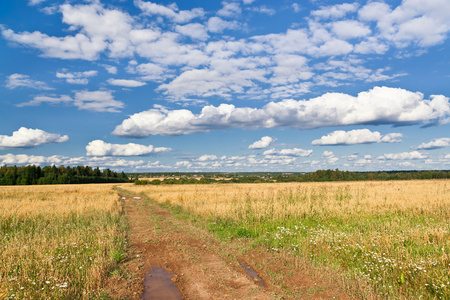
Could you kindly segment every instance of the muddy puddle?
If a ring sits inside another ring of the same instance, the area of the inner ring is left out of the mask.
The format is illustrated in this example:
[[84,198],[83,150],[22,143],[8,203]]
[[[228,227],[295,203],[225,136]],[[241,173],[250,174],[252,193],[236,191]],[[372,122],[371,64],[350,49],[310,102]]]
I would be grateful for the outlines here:
[[159,267],[155,267],[146,274],[144,282],[144,290],[141,299],[146,300],[155,299],[175,300],[182,299],[182,295],[172,280],[172,275],[164,269]]
[[238,261],[242,268],[244,269],[248,276],[250,276],[254,282],[260,286],[265,287],[267,287],[266,283],[264,281],[250,265],[243,260],[241,260],[239,259]]

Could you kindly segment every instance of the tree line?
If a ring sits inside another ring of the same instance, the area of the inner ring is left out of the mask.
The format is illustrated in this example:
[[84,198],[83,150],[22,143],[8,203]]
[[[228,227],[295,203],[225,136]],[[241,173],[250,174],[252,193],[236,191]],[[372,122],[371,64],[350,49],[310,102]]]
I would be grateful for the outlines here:
[[[377,180],[381,181],[390,180],[414,180],[437,179],[445,179],[450,178],[450,171],[445,171],[441,170],[437,171],[433,170],[421,171],[393,171],[371,172],[355,172],[327,169],[329,170],[319,170],[309,173],[229,173],[225,174],[215,173],[196,173],[197,178],[191,178],[192,174],[187,174],[175,173],[180,178],[173,178],[155,179],[150,181],[138,179],[137,172],[131,175],[137,179],[133,182],[137,185],[145,185],[150,184],[154,185],[165,184],[198,184],[221,183],[259,183],[282,182],[316,182],[339,181],[364,181]],[[152,177],[161,173],[146,173],[146,177]],[[219,177],[225,178],[227,179],[219,179]]]
[[0,185],[32,185],[55,184],[73,184],[96,183],[113,183],[128,182],[129,178],[124,172],[120,173],[115,172],[108,169],[100,170],[98,167],[93,169],[92,167],[88,166],[66,167],[62,166],[56,167],[55,165],[51,166],[45,166],[42,168],[39,166],[32,165],[30,166],[2,166],[0,169]]

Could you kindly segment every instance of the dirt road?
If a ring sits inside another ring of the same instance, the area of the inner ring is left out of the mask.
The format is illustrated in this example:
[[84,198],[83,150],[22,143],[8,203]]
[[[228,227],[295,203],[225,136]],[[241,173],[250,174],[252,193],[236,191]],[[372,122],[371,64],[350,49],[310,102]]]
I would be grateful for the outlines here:
[[125,265],[127,275],[113,279],[109,285],[110,289],[109,294],[115,298],[122,299],[138,299],[142,296],[144,278],[149,271],[163,269],[172,274],[171,279],[181,293],[183,299],[351,299],[327,282],[321,282],[286,266],[273,254],[261,249],[241,251],[239,242],[227,243],[216,241],[212,234],[188,221],[174,217],[170,211],[153,202],[135,198],[131,195],[124,193],[125,211],[129,220],[131,251]]

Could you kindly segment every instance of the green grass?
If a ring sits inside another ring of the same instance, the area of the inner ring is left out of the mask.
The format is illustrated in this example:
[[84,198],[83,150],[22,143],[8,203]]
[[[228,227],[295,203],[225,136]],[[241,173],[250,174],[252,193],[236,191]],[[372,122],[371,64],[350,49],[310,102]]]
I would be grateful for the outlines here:
[[441,220],[423,216],[410,216],[393,213],[379,216],[361,216],[357,218],[344,220],[334,217],[317,219],[313,217],[298,218],[289,218],[282,220],[267,220],[252,223],[245,220],[239,222],[228,220],[210,220],[208,228],[224,241],[236,238],[250,238],[255,243],[277,252],[285,248],[298,255],[307,256],[315,263],[336,266],[349,277],[362,279],[368,282],[380,296],[388,298],[409,298],[422,297],[422,299],[450,299],[450,227],[446,220]]

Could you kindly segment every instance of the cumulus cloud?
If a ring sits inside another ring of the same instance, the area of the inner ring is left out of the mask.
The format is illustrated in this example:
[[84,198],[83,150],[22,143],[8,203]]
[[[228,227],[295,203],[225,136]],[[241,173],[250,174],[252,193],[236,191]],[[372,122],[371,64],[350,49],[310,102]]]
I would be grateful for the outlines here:
[[108,73],[113,74],[117,74],[117,67],[105,64],[102,65]]
[[265,136],[260,139],[261,140],[256,141],[247,148],[250,149],[260,149],[269,147],[269,146],[275,142],[275,138],[274,140],[273,138],[268,136]]
[[76,107],[81,110],[86,110],[100,112],[119,112],[119,109],[124,107],[124,103],[120,101],[115,100],[113,94],[112,96],[112,91],[78,91],[73,98],[67,95],[55,96],[57,95],[47,96],[36,96],[30,101],[17,104],[18,107],[31,106],[38,106],[42,104],[50,104],[54,105],[63,103],[64,104],[72,105]]
[[345,39],[358,38],[363,37],[368,35],[372,32],[371,31],[368,26],[367,26],[360,22],[353,20],[344,20],[346,21],[342,21],[334,22],[332,25],[332,31],[340,38]]
[[310,156],[313,152],[313,150],[306,150],[298,148],[294,148],[290,149],[283,149],[279,150],[273,149],[267,150],[263,152],[263,155],[268,156],[284,156],[301,157],[305,157]]
[[429,155],[427,154],[421,153],[417,151],[411,151],[413,152],[394,153],[390,153],[377,157],[377,159],[384,160],[410,160],[425,159],[429,157]]
[[81,72],[57,72],[56,75],[57,78],[61,78],[65,79],[67,83],[74,84],[88,84],[89,82],[88,78],[91,77],[98,75],[98,71],[92,70],[89,71]]
[[0,135],[0,150],[15,148],[30,148],[39,146],[43,144],[54,143],[60,143],[67,142],[69,138],[67,135],[63,135],[51,133],[48,133],[42,130],[38,129],[32,129],[21,127],[18,131],[13,132],[12,136]]
[[115,100],[113,95],[111,91],[80,91],[75,93],[74,104],[78,109],[83,110],[87,110],[99,112],[119,112],[119,109],[124,107],[124,103],[120,101]]
[[120,136],[139,137],[154,135],[179,135],[203,132],[220,129],[231,129],[235,128],[248,129],[287,127],[291,128],[306,129],[334,126],[339,126],[365,124],[389,124],[394,125],[416,123],[433,124],[449,120],[450,114],[450,107],[449,98],[442,95],[432,95],[430,100],[424,98],[423,94],[402,89],[383,87],[376,87],[371,90],[359,93],[357,97],[340,93],[328,93],[316,98],[308,100],[285,100],[278,102],[271,102],[260,108],[242,107],[238,108],[230,104],[222,104],[217,107],[211,105],[203,107],[201,113],[195,114],[185,109],[172,111],[159,107],[132,115],[115,128],[113,134]]
[[0,166],[5,165],[60,165],[71,166],[86,165],[103,168],[111,168],[117,170],[158,170],[156,169],[165,170],[173,168],[163,164],[159,161],[151,162],[152,161],[136,160],[138,161],[121,159],[110,157],[77,157],[73,158],[59,155],[50,156],[50,157],[30,155],[21,154],[15,155],[10,153],[5,155],[0,155]]
[[[162,82],[171,77],[176,77],[172,81],[161,84],[158,90],[163,92],[169,100],[188,100],[192,98],[218,96],[229,98],[234,94],[250,98],[265,95],[273,99],[295,97],[308,92],[313,85],[338,86],[353,80],[362,80],[370,82],[393,79],[400,74],[385,74],[388,70],[382,67],[373,71],[362,66],[368,61],[360,58],[351,69],[327,71],[318,69],[316,58],[354,55],[360,57],[367,54],[384,54],[392,47],[397,47],[402,51],[409,45],[427,47],[443,42],[447,38],[450,27],[450,22],[446,12],[450,10],[448,0],[431,0],[422,5],[416,0],[405,0],[394,9],[382,2],[371,2],[360,8],[357,2],[326,6],[312,12],[305,27],[290,28],[284,32],[255,36],[234,40],[217,35],[228,29],[239,29],[245,26],[236,21],[222,19],[239,15],[245,2],[223,1],[222,8],[205,22],[197,21],[207,15],[203,9],[180,10],[176,4],[162,5],[149,1],[136,0],[135,4],[144,14],[153,18],[131,16],[128,12],[103,6],[99,1],[92,1],[88,4],[73,5],[66,3],[59,7],[63,22],[71,33],[66,36],[53,36],[40,32],[17,32],[0,25],[2,36],[9,41],[40,50],[43,56],[70,59],[96,60],[105,55],[110,58],[143,58],[150,62],[145,71],[149,74],[143,79]],[[258,7],[244,6],[246,10],[257,10],[270,14],[274,12],[263,6]],[[72,83],[87,84],[87,77],[77,78],[65,78]],[[117,75],[117,67],[107,69]],[[286,67],[286,62],[293,62],[292,68]],[[161,17],[176,24],[160,21]],[[267,82],[274,86],[267,89]],[[299,9],[295,2],[292,7]]]
[[[199,97],[221,96],[228,99],[235,95],[245,98],[296,99],[316,86],[337,86],[360,80],[369,82],[390,80],[402,74],[389,74],[389,70],[382,65],[374,71],[363,66],[372,60],[362,59],[367,54],[385,54],[393,47],[406,54],[417,49],[404,48],[409,46],[426,48],[441,43],[447,38],[450,28],[448,13],[450,3],[446,0],[430,0],[423,4],[418,0],[403,0],[396,8],[382,2],[370,1],[361,8],[357,2],[326,6],[312,12],[305,25],[301,27],[291,27],[284,32],[236,38],[220,35],[224,30],[245,28],[245,24],[225,18],[234,17],[242,13],[242,6],[246,10],[258,10],[269,14],[273,12],[265,7],[246,6],[251,2],[233,1],[223,1],[217,15],[199,8],[180,10],[176,4],[162,5],[150,1],[136,0],[135,4],[143,13],[136,15],[93,1],[77,5],[67,3],[59,6],[63,24],[69,33],[64,36],[52,36],[42,32],[17,32],[0,25],[1,34],[7,41],[40,50],[43,56],[70,59],[96,60],[105,57],[113,59],[144,59],[148,64],[135,65],[135,73],[144,76],[141,80],[161,83],[158,89],[170,100],[197,101]],[[321,69],[318,59],[328,57],[333,60],[354,58],[354,64],[331,70]],[[65,79],[74,83],[87,84],[87,77]],[[108,67],[110,74],[117,74],[117,67]],[[291,6],[296,10],[301,8],[294,2]],[[30,82],[21,85],[33,86]],[[42,84],[34,87],[44,88]]]
[[432,139],[431,141],[427,143],[423,143],[416,148],[418,149],[428,149],[432,150],[433,149],[437,149],[446,147],[450,147],[450,138],[435,138],[437,139]]
[[117,86],[130,87],[140,87],[146,85],[146,83],[144,82],[134,80],[126,79],[109,79],[108,82],[109,84]]
[[324,19],[335,18],[335,19],[344,17],[347,13],[354,12],[358,9],[358,4],[356,3],[346,3],[342,4],[328,6],[324,6],[319,9],[320,10],[313,11],[312,10],[311,15],[315,16],[315,17]]
[[203,155],[201,156],[196,160],[202,162],[207,161],[211,161],[216,160],[219,158],[215,155]]
[[147,146],[133,143],[123,144],[113,144],[107,143],[101,140],[93,140],[86,146],[87,156],[139,156],[159,153],[171,151],[173,150],[171,148],[159,147],[155,147],[151,145]]
[[165,6],[150,2],[151,1],[134,0],[135,4],[146,14],[151,15],[158,15],[163,16],[174,22],[179,23],[186,23],[192,20],[192,19],[204,16],[205,12],[202,8],[195,8],[191,10],[179,10],[175,3],[169,6]]
[[0,155],[0,165],[43,165],[41,164],[52,165],[61,164],[63,157],[55,155],[49,157],[30,155],[20,154],[16,155],[12,154],[8,154],[4,155]]
[[[228,59],[216,59],[210,68],[187,70],[181,74],[169,83],[160,85],[158,89],[175,99],[183,99],[190,96],[198,96],[207,97],[217,95],[230,99],[232,93],[241,93],[256,86],[255,82],[266,82],[267,80],[265,76],[268,71],[257,63],[252,58]],[[249,66],[254,66],[250,70]]]
[[237,2],[230,2],[224,1],[222,2],[223,6],[217,13],[218,16],[225,17],[233,17],[238,15],[241,14],[242,11],[239,3]]
[[368,129],[357,129],[346,132],[347,131],[338,130],[330,133],[325,136],[323,136],[319,139],[312,141],[311,145],[351,145],[356,144],[379,143],[390,143],[401,142],[401,138],[404,136],[400,133],[390,133],[385,135],[381,135],[377,130],[373,132]]
[[220,33],[224,31],[225,30],[232,30],[239,29],[240,27],[240,23],[234,20],[232,21],[226,21],[220,18],[220,17],[215,16],[210,18],[209,17],[207,24],[206,24],[208,31],[215,33]]
[[333,152],[329,151],[324,151],[322,155],[323,158],[325,158],[328,164],[332,164],[336,163],[339,159],[340,158],[337,158]]
[[254,7],[250,7],[246,9],[248,10],[264,14],[270,15],[270,16],[275,14],[276,12],[275,10],[267,7],[263,5],[264,6]]
[[153,63],[149,63],[139,64],[133,60],[129,64],[126,70],[130,73],[134,74],[138,74],[142,76],[141,80],[162,82],[167,78],[172,77],[173,72],[169,69]]
[[38,106],[44,103],[50,104],[52,105],[64,103],[69,104],[73,104],[73,100],[70,96],[64,95],[57,97],[59,96],[52,95],[54,96],[36,96],[31,100],[27,102],[20,103],[16,105],[17,107],[32,106]]
[[450,29],[450,23],[447,12],[450,10],[450,3],[445,0],[434,0],[423,3],[417,0],[404,0],[399,6],[392,10],[390,6],[382,2],[370,2],[360,9],[358,13],[360,20],[368,22],[376,22],[377,27],[380,31],[380,37],[392,42],[398,47],[404,48],[412,43],[418,44],[423,47],[427,47],[441,43],[445,40]]
[[154,40],[158,34],[149,29],[134,28],[134,19],[128,14],[116,9],[106,9],[97,2],[87,5],[76,5],[64,4],[60,6],[60,11],[63,16],[63,23],[68,24],[71,31],[78,31],[73,35],[69,35],[61,37],[51,36],[37,31],[17,33],[0,25],[1,32],[4,38],[10,41],[41,50],[43,56],[65,59],[78,59],[93,60],[98,59],[100,53],[107,50],[112,57],[119,57],[128,56],[133,53],[135,43]]
[[45,0],[29,0],[29,5],[37,5],[41,3],[47,1]]
[[204,41],[208,39],[209,37],[206,27],[204,25],[197,23],[189,23],[191,24],[183,25],[177,25],[175,26],[175,30],[180,33],[193,39],[198,40]]
[[15,73],[15,74],[10,75],[7,80],[6,87],[9,89],[14,89],[20,87],[24,87],[37,89],[42,90],[51,90],[52,88],[48,86],[45,82],[34,80],[31,79],[30,76],[22,74]]

